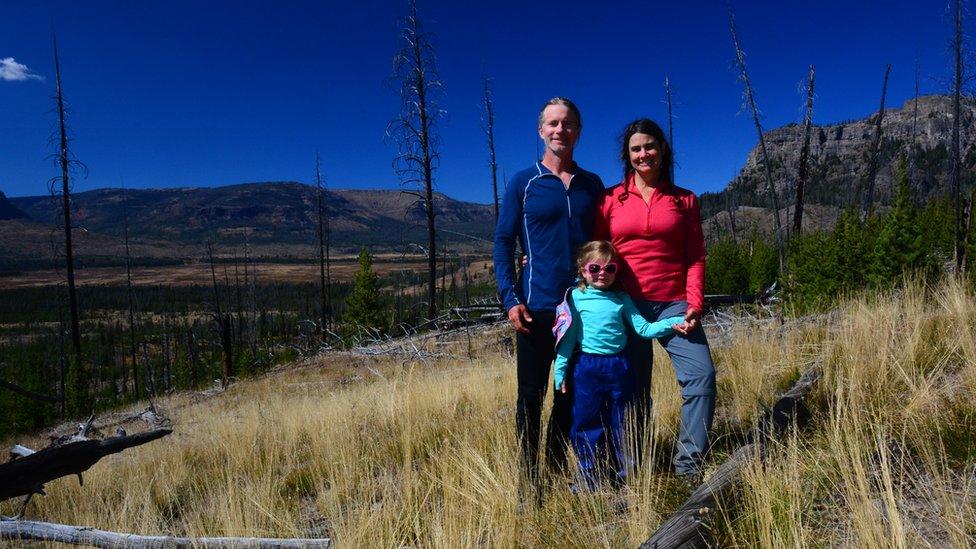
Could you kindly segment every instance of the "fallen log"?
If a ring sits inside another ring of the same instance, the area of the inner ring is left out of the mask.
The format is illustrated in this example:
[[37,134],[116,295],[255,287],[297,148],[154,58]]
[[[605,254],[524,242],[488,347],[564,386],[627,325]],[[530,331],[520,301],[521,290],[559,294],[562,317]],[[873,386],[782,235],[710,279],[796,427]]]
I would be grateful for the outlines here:
[[18,521],[0,521],[0,540],[44,541],[109,548],[125,547],[130,548],[230,548],[330,548],[332,544],[330,538],[312,539],[284,539],[241,537],[215,537],[195,538],[140,535],[107,531],[81,526],[74,526],[43,522]]
[[15,497],[36,494],[44,494],[43,485],[48,482],[64,476],[76,474],[82,482],[81,474],[105,456],[153,441],[171,433],[171,429],[160,429],[131,435],[111,437],[101,440],[79,440],[59,446],[46,448],[8,462],[0,464],[0,501]]
[[739,479],[739,475],[743,467],[758,454],[762,453],[768,442],[782,435],[792,423],[801,426],[809,417],[809,412],[803,402],[821,376],[821,368],[818,363],[808,368],[786,393],[782,394],[771,409],[766,410],[751,441],[739,448],[708,477],[689,497],[684,504],[667,519],[650,538],[640,545],[640,549],[686,549],[712,546],[706,536],[709,527],[708,522],[718,504]]

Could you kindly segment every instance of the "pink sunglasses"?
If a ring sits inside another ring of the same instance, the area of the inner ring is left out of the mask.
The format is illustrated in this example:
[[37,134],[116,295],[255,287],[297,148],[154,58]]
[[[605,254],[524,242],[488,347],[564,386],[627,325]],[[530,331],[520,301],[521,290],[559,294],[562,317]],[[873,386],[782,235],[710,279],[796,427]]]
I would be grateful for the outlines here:
[[593,262],[585,264],[586,272],[593,275],[597,275],[601,272],[612,275],[617,272],[617,264],[613,262],[608,263],[603,265]]

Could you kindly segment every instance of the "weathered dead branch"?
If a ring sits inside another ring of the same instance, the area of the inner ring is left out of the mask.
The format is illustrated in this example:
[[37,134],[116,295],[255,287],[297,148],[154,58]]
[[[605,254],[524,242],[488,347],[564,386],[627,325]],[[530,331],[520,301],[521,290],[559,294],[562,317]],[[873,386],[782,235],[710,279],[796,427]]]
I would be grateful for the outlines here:
[[81,474],[105,456],[153,441],[171,433],[170,429],[160,429],[131,435],[111,437],[103,440],[75,440],[64,445],[46,448],[0,465],[0,501],[14,497],[35,494],[44,494],[43,485],[48,482],[64,476],[77,475],[82,483]]
[[109,548],[127,547],[132,548],[262,548],[330,548],[332,544],[330,538],[310,539],[289,539],[238,537],[209,537],[195,538],[141,535],[108,531],[82,526],[75,526],[33,521],[9,521],[0,521],[0,539],[14,540],[46,541]]
[[772,409],[767,410],[760,421],[753,441],[740,447],[707,478],[689,497],[687,501],[661,525],[655,533],[641,545],[641,549],[650,549],[708,547],[707,533],[709,529],[709,520],[718,505],[739,480],[741,470],[749,461],[762,454],[769,441],[783,434],[792,423],[803,423],[797,420],[808,416],[803,401],[820,378],[822,371],[819,363],[815,363],[806,370],[792,387],[777,400]]

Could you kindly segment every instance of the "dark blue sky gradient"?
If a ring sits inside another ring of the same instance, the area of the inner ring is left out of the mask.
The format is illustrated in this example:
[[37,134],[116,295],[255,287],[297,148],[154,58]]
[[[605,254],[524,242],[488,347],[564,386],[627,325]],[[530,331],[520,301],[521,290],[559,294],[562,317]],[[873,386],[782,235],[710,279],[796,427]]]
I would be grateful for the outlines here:
[[[108,186],[150,187],[209,186],[258,181],[311,180],[316,150],[320,151],[328,185],[334,188],[397,188],[391,165],[395,146],[383,140],[386,124],[398,110],[398,97],[389,80],[392,57],[397,48],[397,19],[406,12],[406,3],[383,0],[348,2],[38,2],[7,0],[0,8],[0,59],[12,57],[46,80],[0,81],[0,190],[12,196],[44,194],[47,180],[58,173],[50,159],[54,85],[51,40],[52,23],[57,29],[76,157],[87,165],[90,174],[76,183],[76,191]],[[735,75],[725,2],[627,2],[614,6],[589,2],[505,2],[421,2],[421,16],[434,36],[448,117],[440,124],[442,164],[436,173],[438,189],[461,200],[491,201],[485,139],[481,130],[481,73],[485,69],[494,80],[499,161],[509,175],[532,162],[536,151],[535,121],[540,104],[555,94],[573,98],[583,110],[584,129],[576,160],[614,184],[619,176],[617,135],[629,120],[646,115],[666,123],[662,80],[670,74],[674,89],[678,183],[699,193],[722,189],[741,165],[757,139]],[[866,116],[877,109],[885,62],[893,64],[887,104],[898,107],[913,95],[916,58],[920,69],[922,94],[947,90],[949,18],[945,1],[896,1],[884,2],[732,2],[766,129],[800,120],[807,65],[817,64],[816,123]]]

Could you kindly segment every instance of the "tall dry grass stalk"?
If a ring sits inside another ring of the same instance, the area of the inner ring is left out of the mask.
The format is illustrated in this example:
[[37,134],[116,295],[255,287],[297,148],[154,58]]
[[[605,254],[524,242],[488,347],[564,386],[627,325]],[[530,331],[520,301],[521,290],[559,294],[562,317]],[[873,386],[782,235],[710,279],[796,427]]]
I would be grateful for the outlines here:
[[[176,430],[169,438],[107,459],[88,472],[83,489],[72,479],[57,480],[29,511],[33,518],[123,531],[198,536],[332,536],[340,546],[399,547],[547,547],[633,546],[644,540],[688,495],[667,472],[677,428],[680,396],[668,358],[655,347],[654,420],[643,469],[634,473],[626,491],[571,495],[569,476],[553,475],[540,509],[520,493],[514,424],[515,362],[495,345],[499,332],[481,333],[473,361],[449,357],[420,363],[391,357],[329,357],[329,366],[288,371],[235,385],[218,397],[203,399],[188,393],[167,397]],[[744,547],[850,545],[867,547],[968,546],[976,532],[976,404],[976,299],[953,279],[930,289],[911,279],[897,292],[852,299],[824,323],[798,322],[785,331],[774,323],[743,325],[731,344],[714,350],[719,376],[718,447],[731,440],[724,435],[751,426],[763,404],[813,362],[823,364],[824,378],[810,401],[815,410],[812,430],[790,435],[746,466],[737,499],[727,501],[714,530],[721,545]],[[458,346],[432,346],[450,356],[465,356]],[[720,448],[711,463],[724,458]]]
[[841,308],[838,319],[819,344],[825,373],[814,400],[819,410],[812,432],[793,436],[765,457],[758,456],[746,471],[740,508],[726,511],[728,545],[773,547],[819,545],[870,547],[971,546],[976,542],[976,397],[973,381],[976,364],[976,300],[958,279],[948,279],[931,288],[909,278],[899,290],[855,298]]

